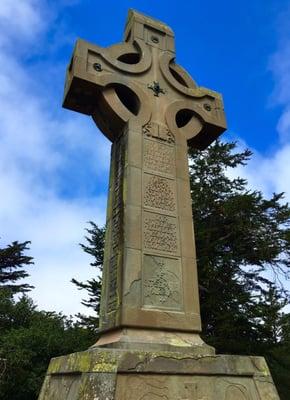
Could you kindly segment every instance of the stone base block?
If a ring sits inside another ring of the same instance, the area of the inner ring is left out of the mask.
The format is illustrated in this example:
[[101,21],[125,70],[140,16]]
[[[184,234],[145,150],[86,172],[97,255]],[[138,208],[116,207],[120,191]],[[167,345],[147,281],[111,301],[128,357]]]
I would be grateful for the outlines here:
[[215,355],[195,355],[191,353],[158,351],[157,352],[122,349],[93,348],[86,351],[52,359],[38,400],[275,400],[279,398],[264,358],[247,356]]

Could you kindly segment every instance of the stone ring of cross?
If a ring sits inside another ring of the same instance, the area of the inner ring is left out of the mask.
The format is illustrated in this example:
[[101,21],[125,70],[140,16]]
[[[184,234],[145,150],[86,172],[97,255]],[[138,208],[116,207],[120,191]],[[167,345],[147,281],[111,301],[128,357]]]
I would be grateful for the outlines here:
[[198,86],[185,70],[175,62],[174,38],[173,33],[168,26],[164,26],[164,33],[144,28],[142,33],[137,23],[127,24],[125,32],[125,41],[121,43],[105,48],[81,40],[77,41],[72,59],[67,72],[67,76],[64,103],[65,107],[80,112],[91,115],[99,128],[112,142],[120,135],[122,130],[127,123],[133,123],[144,127],[150,121],[169,131],[178,140],[178,135],[183,135],[189,143],[200,149],[207,147],[210,143],[224,131],[226,127],[222,99],[218,93]]

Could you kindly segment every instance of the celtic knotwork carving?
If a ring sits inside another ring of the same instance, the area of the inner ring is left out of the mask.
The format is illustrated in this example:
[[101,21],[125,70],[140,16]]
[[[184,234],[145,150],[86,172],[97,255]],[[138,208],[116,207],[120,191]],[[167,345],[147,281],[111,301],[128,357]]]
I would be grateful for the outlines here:
[[178,250],[177,223],[176,219],[172,217],[146,212],[144,215],[144,244],[145,248],[160,251],[171,253],[176,253]]
[[147,173],[148,181],[146,183],[144,195],[144,205],[150,207],[173,212],[176,208],[176,203],[174,193],[172,187],[172,180],[161,177],[154,175],[148,175]]
[[163,144],[162,142],[150,140],[145,140],[144,143],[143,159],[145,168],[157,172],[167,174],[174,177],[175,171],[175,158],[174,147]]

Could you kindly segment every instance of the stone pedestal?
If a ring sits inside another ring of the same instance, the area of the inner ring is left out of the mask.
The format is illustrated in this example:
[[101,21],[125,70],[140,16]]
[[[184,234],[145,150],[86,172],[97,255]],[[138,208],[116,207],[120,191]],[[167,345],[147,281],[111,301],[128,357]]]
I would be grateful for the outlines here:
[[122,349],[93,348],[87,351],[52,359],[42,389],[39,400],[200,400],[275,400],[279,398],[264,358],[242,356],[198,354],[188,347],[175,351],[169,351],[161,350],[149,351]]

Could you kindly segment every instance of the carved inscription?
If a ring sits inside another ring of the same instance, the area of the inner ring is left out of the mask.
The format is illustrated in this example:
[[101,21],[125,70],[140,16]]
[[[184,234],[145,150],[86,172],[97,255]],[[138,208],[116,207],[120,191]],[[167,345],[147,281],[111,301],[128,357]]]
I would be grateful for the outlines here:
[[123,199],[122,193],[123,193],[124,158],[124,143],[123,145],[124,138],[122,138],[114,144],[113,157],[114,162],[113,169],[112,211],[111,224],[111,244],[109,261],[108,265],[107,310],[108,313],[115,311],[118,305],[118,271],[120,267],[118,264],[121,259],[118,255],[122,244],[121,242],[122,236],[122,227],[123,209],[122,205]]
[[110,258],[109,264],[108,285],[109,285],[108,290],[108,294],[107,311],[109,312],[114,311],[117,307],[117,274],[118,268],[117,261],[117,257],[118,256],[114,255]]
[[115,212],[113,215],[112,220],[112,224],[111,243],[111,255],[113,256],[116,252],[119,245],[121,228],[121,213],[119,212]]
[[175,158],[174,147],[151,140],[144,140],[144,167],[150,169],[154,171],[171,175],[174,175],[175,169]]
[[144,176],[145,184],[144,201],[144,205],[148,207],[152,207],[167,211],[171,211],[171,212],[175,211],[176,207],[175,195],[174,190],[174,186],[175,182],[171,180],[162,177],[145,174]]
[[144,223],[143,227],[144,231],[144,244],[145,248],[150,249],[172,253],[176,253],[178,250],[177,227],[177,223],[176,218],[172,217],[146,212],[144,214]]
[[143,306],[149,308],[163,308],[175,310],[179,310],[182,308],[181,273],[181,264],[179,259],[173,259],[149,255],[144,255],[142,286],[143,284]]
[[150,137],[169,143],[173,143],[175,142],[175,138],[174,136],[167,127],[168,126],[158,124],[154,122],[148,122],[143,128],[143,134],[148,137]]

